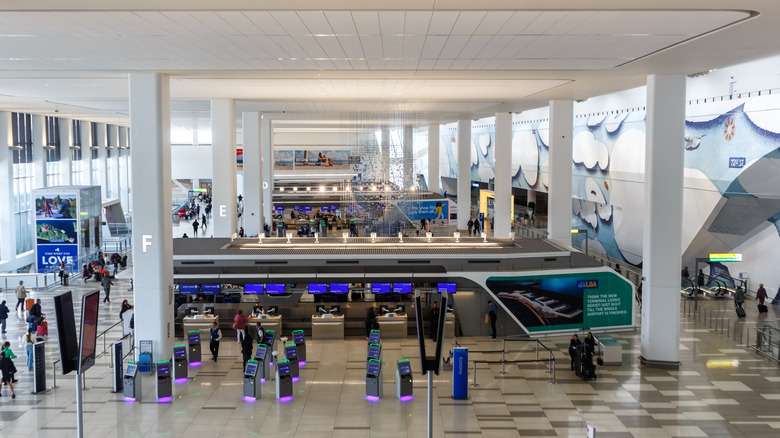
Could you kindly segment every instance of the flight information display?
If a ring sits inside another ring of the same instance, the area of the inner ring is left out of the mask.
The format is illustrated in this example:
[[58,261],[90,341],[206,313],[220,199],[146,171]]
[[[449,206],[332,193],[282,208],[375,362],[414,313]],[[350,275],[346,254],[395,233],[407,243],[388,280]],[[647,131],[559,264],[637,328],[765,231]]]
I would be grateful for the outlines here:
[[377,294],[382,294],[391,293],[391,283],[372,283],[371,288],[372,293]]
[[262,294],[263,292],[264,285],[262,284],[245,284],[244,287],[244,294]]
[[456,293],[456,283],[438,283],[437,292],[439,293],[446,292],[450,294]]
[[286,290],[285,284],[281,283],[268,283],[270,284],[266,284],[266,293],[269,294],[283,294],[287,291]]
[[219,284],[202,284],[202,293],[205,295],[214,295],[220,293],[221,289],[221,285]]
[[393,292],[397,294],[408,294],[412,293],[412,283],[393,283]]
[[312,283],[308,285],[308,293],[313,294],[322,294],[327,293],[328,288],[326,283]]
[[197,295],[199,292],[199,286],[196,284],[180,284],[179,287],[179,293],[183,295]]
[[330,293],[337,294],[345,294],[349,293],[349,284],[347,283],[331,283],[330,286]]

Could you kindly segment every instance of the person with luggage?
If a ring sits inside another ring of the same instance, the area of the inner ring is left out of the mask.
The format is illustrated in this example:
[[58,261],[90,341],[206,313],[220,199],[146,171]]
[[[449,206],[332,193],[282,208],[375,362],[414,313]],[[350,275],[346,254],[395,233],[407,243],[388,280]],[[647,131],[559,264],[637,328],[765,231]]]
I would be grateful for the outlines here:
[[20,279],[19,284],[16,288],[15,292],[17,297],[17,302],[15,310],[18,311],[20,305],[22,305],[22,311],[25,311],[24,304],[27,295],[27,291],[23,284],[24,282]]
[[33,333],[33,329],[28,329],[27,333],[24,338],[26,354],[27,356],[27,361],[28,371],[33,371],[33,347],[37,340],[36,336]]
[[43,321],[43,317],[41,305],[41,300],[37,299],[36,303],[32,305],[29,311],[29,316],[27,321],[31,324],[30,328],[34,331],[37,331],[37,326]]
[[[11,390],[12,398],[16,398],[13,386],[13,375],[12,371],[14,367],[12,360],[6,356],[4,351],[0,353],[0,362],[1,384],[7,386]],[[2,386],[0,386],[0,396],[2,396]]]
[[111,280],[109,275],[105,275],[102,280],[101,283],[102,287],[103,287],[105,292],[105,296],[103,302],[104,303],[108,302],[110,305],[110,293],[111,285],[113,284]]
[[756,301],[758,301],[758,307],[759,313],[764,313],[768,312],[768,307],[764,304],[766,299],[768,296],[763,283],[760,283],[758,289],[756,293]]
[[6,306],[6,302],[4,299],[0,304],[0,328],[2,333],[5,334],[6,332],[6,325],[8,316],[10,312],[10,309]]
[[738,317],[742,318],[746,316],[746,314],[742,306],[745,300],[746,295],[744,291],[741,286],[737,286],[734,297],[734,303],[736,312]]
[[575,370],[575,360],[577,356],[580,352],[582,346],[582,342],[579,339],[577,334],[574,334],[570,342],[569,353],[571,360],[571,370]]
[[66,286],[68,285],[68,281],[69,275],[67,271],[67,267],[63,261],[62,260],[58,269],[58,273],[60,278],[61,285]]
[[222,337],[222,334],[216,322],[213,322],[210,331],[210,337],[209,348],[212,355],[212,359],[215,363],[217,361],[219,350],[219,343]]

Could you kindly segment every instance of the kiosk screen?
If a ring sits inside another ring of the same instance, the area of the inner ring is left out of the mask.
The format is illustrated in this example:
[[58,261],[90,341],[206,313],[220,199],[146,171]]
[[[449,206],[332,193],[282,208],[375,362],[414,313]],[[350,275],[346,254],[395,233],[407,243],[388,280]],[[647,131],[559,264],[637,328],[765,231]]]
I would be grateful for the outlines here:
[[370,332],[369,343],[379,343],[380,341],[380,332],[375,330],[372,330],[371,334]]
[[289,376],[290,372],[290,367],[289,363],[279,363],[278,366],[278,371],[280,376]]
[[294,333],[293,335],[293,339],[295,343],[299,344],[304,343],[304,334],[302,333]]
[[376,362],[369,362],[367,368],[367,374],[370,376],[375,377],[379,375],[380,368],[380,364]]
[[178,348],[174,349],[174,358],[177,359],[182,359],[186,358],[186,349],[182,348]]
[[263,292],[263,284],[245,284],[244,287],[244,294],[262,294]]
[[128,364],[125,372],[125,376],[128,377],[134,377],[136,373],[137,368],[137,364]]
[[189,337],[189,342],[192,343],[198,343],[200,342],[200,338],[199,334],[190,334]]
[[411,374],[411,370],[410,363],[407,361],[403,362],[399,362],[398,365],[399,373],[402,375],[406,375]]
[[247,363],[245,373],[245,375],[251,376],[255,376],[257,369],[258,364],[251,363]]
[[412,283],[393,283],[393,293],[400,294],[408,294],[412,293]]
[[437,291],[438,293],[447,292],[448,294],[452,294],[456,293],[456,283],[438,283]]
[[290,347],[286,347],[285,351],[286,357],[297,357],[297,351],[296,347],[292,346]]
[[345,294],[349,293],[349,284],[347,283],[331,283],[330,286],[330,293],[337,294]]
[[199,286],[196,284],[180,284],[179,287],[179,293],[182,295],[197,295],[199,291]]
[[313,294],[323,294],[327,293],[327,284],[325,283],[314,283],[308,285],[308,293]]
[[286,292],[284,283],[268,283],[270,284],[266,284],[266,293],[269,294],[283,294]]
[[264,344],[258,344],[257,348],[255,352],[255,358],[259,361],[265,360],[264,359],[266,353],[267,347],[265,344]]
[[170,373],[170,369],[169,364],[158,364],[157,367],[157,372],[158,376],[162,376],[171,374]]
[[221,292],[221,285],[219,284],[202,284],[202,293],[205,295],[215,295]]
[[271,331],[270,332],[266,332],[264,339],[264,343],[267,344],[272,344],[274,340],[275,335],[276,334]]
[[372,283],[371,287],[371,291],[374,295],[375,294],[391,293],[391,283]]
[[368,354],[368,358],[371,359],[379,359],[380,351],[380,346],[378,345],[370,345],[369,347]]

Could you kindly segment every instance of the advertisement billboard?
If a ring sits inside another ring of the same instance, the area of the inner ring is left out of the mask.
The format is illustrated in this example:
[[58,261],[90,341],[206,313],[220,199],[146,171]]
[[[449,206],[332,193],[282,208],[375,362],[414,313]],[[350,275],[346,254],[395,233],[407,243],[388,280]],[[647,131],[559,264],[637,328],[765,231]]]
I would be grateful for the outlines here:
[[61,262],[65,262],[66,266],[72,269],[78,259],[78,245],[73,245],[65,244],[61,245],[37,245],[37,266],[38,272],[49,272],[57,269]]
[[413,222],[419,222],[422,217],[429,221],[433,220],[444,221],[440,223],[449,223],[449,210],[448,201],[443,199],[437,200],[415,201],[400,201],[396,202],[396,206]]
[[94,291],[82,296],[82,308],[80,338],[79,348],[80,354],[79,375],[95,364],[96,348],[96,342],[98,322],[99,298],[99,291]]

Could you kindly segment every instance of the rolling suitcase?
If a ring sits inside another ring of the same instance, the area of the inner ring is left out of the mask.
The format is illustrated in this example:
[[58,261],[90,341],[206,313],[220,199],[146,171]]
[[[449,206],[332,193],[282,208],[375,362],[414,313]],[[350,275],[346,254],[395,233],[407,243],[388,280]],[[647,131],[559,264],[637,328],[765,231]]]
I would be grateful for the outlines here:
[[32,306],[35,302],[35,300],[33,299],[26,299],[25,304],[25,309],[29,311]]
[[37,335],[40,336],[47,336],[48,334],[48,325],[47,321],[43,320],[37,327]]
[[744,318],[746,315],[746,313],[744,309],[740,306],[735,303],[735,310],[738,317],[739,318]]
[[762,304],[758,304],[758,311],[761,313],[766,313],[768,312],[768,308],[766,305]]

